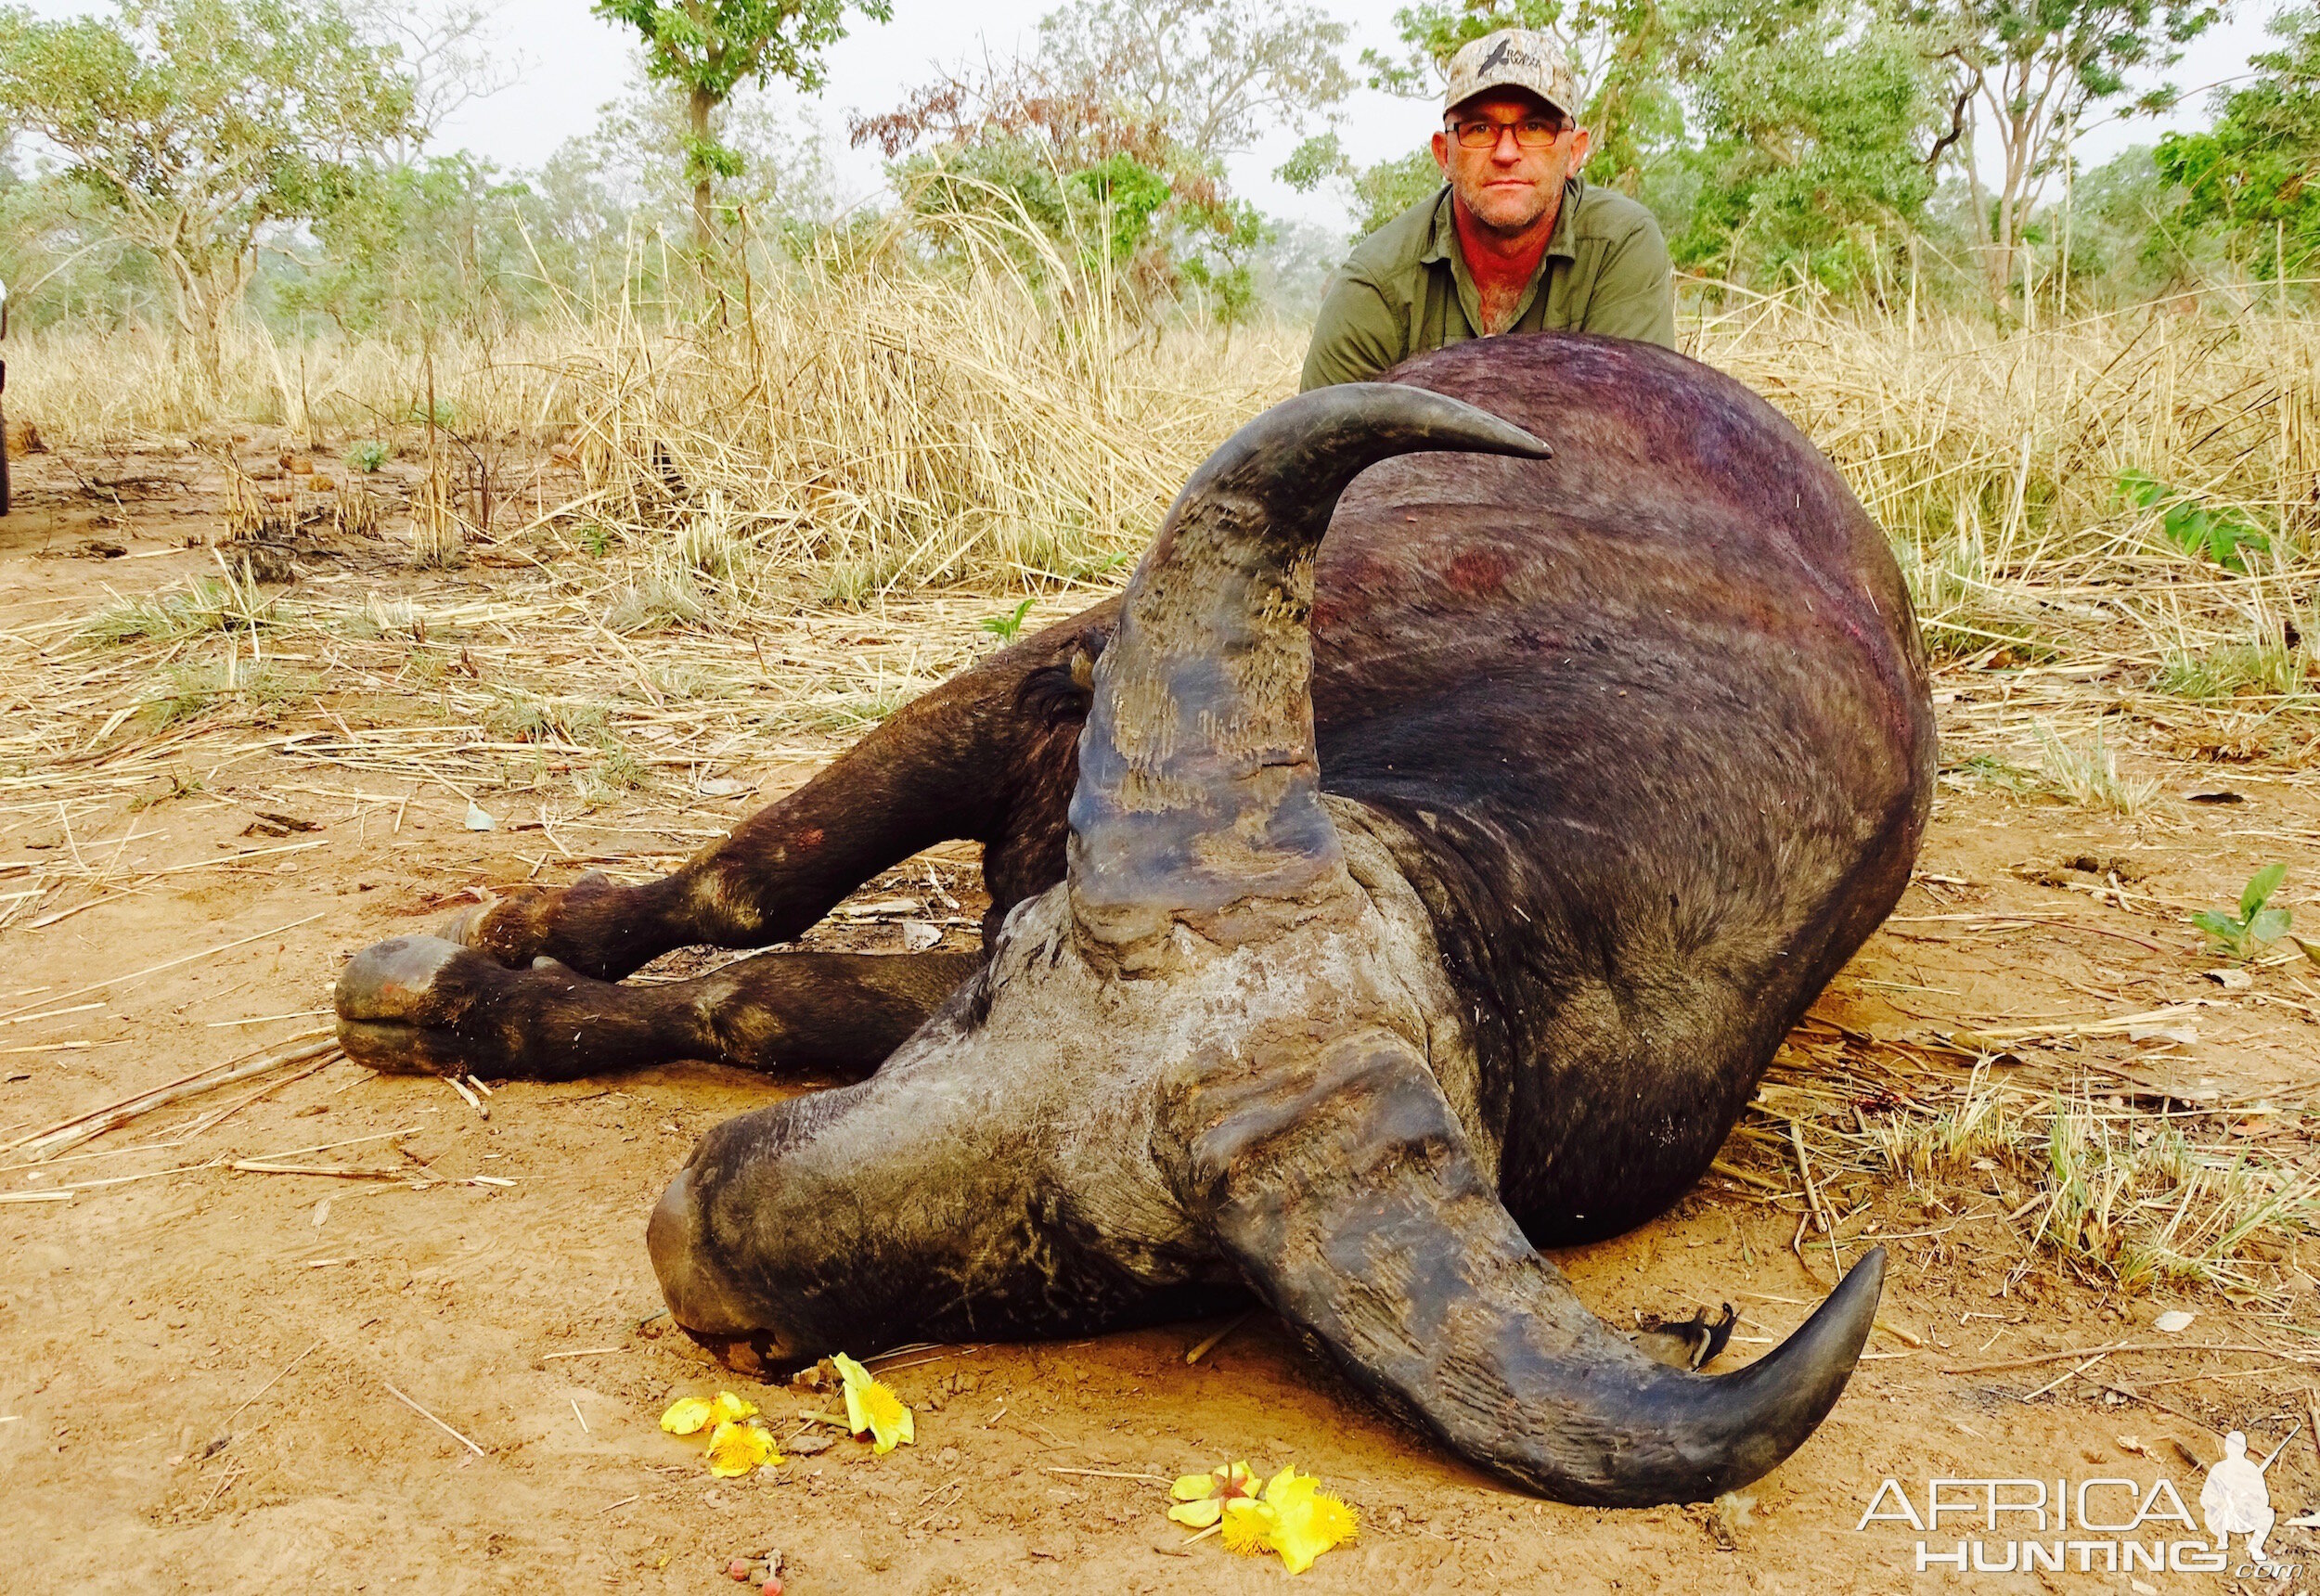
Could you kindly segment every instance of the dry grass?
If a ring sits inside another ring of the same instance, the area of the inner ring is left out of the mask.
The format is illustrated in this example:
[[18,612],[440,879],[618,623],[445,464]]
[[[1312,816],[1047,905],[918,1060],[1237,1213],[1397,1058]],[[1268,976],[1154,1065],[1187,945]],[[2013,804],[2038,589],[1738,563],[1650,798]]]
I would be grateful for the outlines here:
[[1851,1251],[1895,1233],[1893,1199],[1915,1203],[1926,1221],[1896,1243],[1938,1259],[1946,1220],[1978,1216],[2007,1227],[2025,1259],[2038,1255],[2094,1283],[2137,1294],[2177,1284],[2213,1287],[2239,1298],[2275,1297],[2307,1277],[2298,1248],[2320,1236],[2320,1176],[2309,1166],[2305,1116],[2265,1101],[2225,1100],[2211,1088],[2186,1096],[2142,1084],[2145,1067],[2110,1065],[2055,1036],[2050,1050],[2024,1043],[2002,1052],[1874,1041],[1807,1022],[1784,1048],[1719,1168],[1798,1215],[1798,1255],[1815,1267],[1837,1245]]

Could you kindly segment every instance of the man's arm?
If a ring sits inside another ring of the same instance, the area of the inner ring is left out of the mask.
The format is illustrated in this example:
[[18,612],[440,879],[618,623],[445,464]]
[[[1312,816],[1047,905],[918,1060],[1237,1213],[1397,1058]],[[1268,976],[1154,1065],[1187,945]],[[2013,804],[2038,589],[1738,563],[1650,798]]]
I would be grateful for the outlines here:
[[1645,215],[1626,236],[1608,245],[1594,291],[1579,331],[1653,342],[1675,349],[1671,265],[1669,253],[1656,221]]
[[1320,308],[1301,378],[1300,393],[1329,385],[1371,380],[1404,357],[1406,331],[1378,289],[1364,278],[1341,274],[1334,280]]

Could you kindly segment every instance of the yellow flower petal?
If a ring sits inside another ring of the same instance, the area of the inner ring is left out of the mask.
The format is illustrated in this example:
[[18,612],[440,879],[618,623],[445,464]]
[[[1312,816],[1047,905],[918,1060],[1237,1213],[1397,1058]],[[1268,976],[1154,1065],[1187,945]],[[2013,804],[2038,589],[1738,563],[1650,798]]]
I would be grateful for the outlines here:
[[711,1435],[707,1453],[710,1472],[718,1477],[738,1477],[767,1462],[779,1463],[785,1461],[777,1451],[771,1436],[758,1425],[728,1421],[718,1423]]
[[915,1443],[913,1413],[888,1388],[875,1380],[862,1364],[843,1354],[832,1354],[832,1361],[843,1378],[848,1427],[857,1436],[867,1433],[873,1436],[873,1453],[883,1455],[900,1442]]
[[1207,1473],[1179,1476],[1171,1487],[1171,1499],[1179,1502],[1192,1502],[1209,1498],[1212,1494],[1213,1475]]
[[1166,1516],[1171,1520],[1194,1529],[1205,1529],[1217,1524],[1223,1512],[1224,1502],[1213,1498],[1204,1498],[1167,1509]]
[[713,1417],[716,1422],[733,1422],[757,1416],[761,1410],[757,1406],[731,1393],[720,1391],[712,1404]]
[[694,1434],[710,1424],[715,1415],[714,1406],[708,1399],[692,1396],[678,1399],[664,1411],[660,1422],[664,1431],[673,1435],[687,1435]]
[[[1281,1555],[1289,1574],[1304,1572],[1320,1554],[1358,1533],[1358,1518],[1353,1510],[1337,1498],[1321,1493],[1317,1476],[1296,1474],[1293,1467],[1282,1470],[1265,1487],[1261,1510],[1267,1524],[1263,1545]],[[1229,1544],[1234,1537],[1229,1519],[1225,1535]]]
[[1273,1510],[1265,1503],[1245,1499],[1236,1499],[1222,1504],[1223,1517],[1222,1540],[1228,1551],[1248,1555],[1258,1555],[1270,1549],[1274,1519]]

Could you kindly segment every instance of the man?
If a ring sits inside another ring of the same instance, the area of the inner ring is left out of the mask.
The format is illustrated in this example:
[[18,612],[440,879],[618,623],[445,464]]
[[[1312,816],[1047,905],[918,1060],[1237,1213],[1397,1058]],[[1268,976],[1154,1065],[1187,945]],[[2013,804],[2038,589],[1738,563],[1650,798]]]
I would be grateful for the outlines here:
[[1656,222],[1644,207],[1614,190],[1588,185],[1577,174],[1589,147],[1589,132],[1576,123],[1576,77],[1559,47],[1544,33],[1510,28],[1471,42],[1452,58],[1443,126],[1431,144],[1447,186],[1360,242],[1334,279],[1322,303],[1302,375],[1301,389],[1369,380],[1409,356],[1468,339],[1512,331],[1572,330],[1674,344],[1671,268]]

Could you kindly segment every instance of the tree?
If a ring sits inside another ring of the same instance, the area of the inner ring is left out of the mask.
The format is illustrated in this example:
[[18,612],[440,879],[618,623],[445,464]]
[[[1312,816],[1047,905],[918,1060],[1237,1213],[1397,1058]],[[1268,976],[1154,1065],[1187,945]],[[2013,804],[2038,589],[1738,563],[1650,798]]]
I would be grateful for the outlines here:
[[1349,31],[1308,5],[1251,0],[1076,0],[1041,19],[1039,64],[1058,82],[1087,86],[1131,119],[1158,128],[1198,161],[1213,162],[1245,148],[1269,126],[1328,111],[1340,104],[1354,84],[1340,57]]
[[881,23],[891,19],[891,0],[593,0],[594,14],[636,27],[644,40],[646,71],[652,79],[676,85],[686,97],[689,121],[685,169],[691,189],[695,244],[705,251],[713,240],[713,186],[718,178],[738,178],[743,167],[742,156],[713,136],[715,113],[743,82],[765,86],[777,76],[810,91],[824,82],[819,54],[844,34],[844,19],[848,5]]
[[45,21],[18,7],[0,12],[0,110],[63,153],[64,178],[122,239],[150,253],[162,269],[174,319],[213,374],[220,362],[223,322],[242,298],[268,227],[315,215],[338,174],[407,134],[413,117],[410,87],[393,47],[366,42],[333,0],[120,0],[117,18]]
[[375,163],[346,174],[314,222],[315,258],[279,292],[290,309],[319,311],[347,330],[425,335],[439,328],[457,327],[471,335],[487,335],[512,317],[535,269],[522,225],[527,186],[504,180],[489,163],[464,151],[403,164]]
[[1814,0],[1682,0],[1674,14],[1675,55],[1689,91],[1700,144],[1687,158],[1700,177],[1688,225],[1670,243],[1679,263],[1721,266],[1727,275],[1778,279],[1792,271],[1847,287],[1861,275],[1864,237],[1878,232],[1895,240],[1918,225],[1935,186],[1927,147],[1947,109],[1940,96],[1940,67],[1917,32],[1864,4]]
[[[2063,164],[2087,110],[2129,95],[2129,74],[2169,67],[2181,58],[2180,46],[2204,31],[2221,13],[2216,0],[1936,0],[1922,16],[1930,30],[1945,36],[1943,55],[1952,63],[1953,117],[1950,136],[1970,187],[1975,238],[1993,300],[2004,300],[2013,276],[2016,253],[2047,179]],[[1978,159],[1984,137],[1995,143],[2000,168],[1994,194],[1989,190]],[[2173,103],[2173,91],[2162,85],[2142,93],[2130,109],[2159,112]]]
[[2181,219],[2193,225],[2222,228],[2243,255],[2285,280],[2292,262],[2301,264],[2320,254],[2320,6],[2283,10],[2269,26],[2284,45],[2251,58],[2257,75],[2247,86],[2218,96],[2216,124],[2205,133],[2162,136],[2156,158],[2159,171],[2185,193]]
[[1254,209],[1229,195],[1223,161],[1273,126],[1332,110],[1352,86],[1340,58],[1347,30],[1304,4],[1262,6],[1254,0],[1076,0],[1042,19],[1038,50],[1029,58],[956,69],[917,90],[895,111],[851,122],[854,144],[876,144],[889,157],[894,183],[938,240],[952,237],[967,218],[1031,224],[1091,268],[1103,262],[1139,302],[1159,301],[1192,284],[1222,319],[1238,319],[1253,303],[1253,256],[1270,232]]

